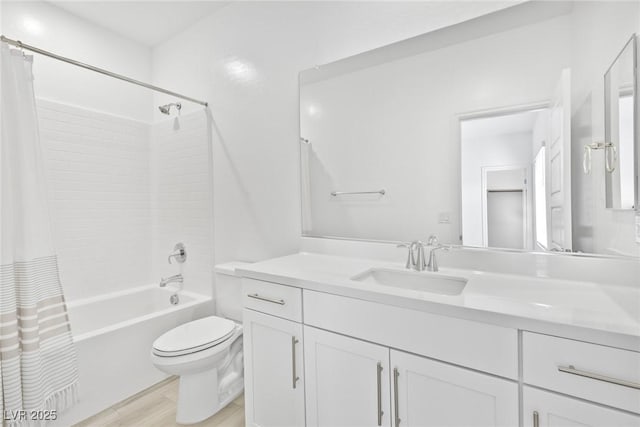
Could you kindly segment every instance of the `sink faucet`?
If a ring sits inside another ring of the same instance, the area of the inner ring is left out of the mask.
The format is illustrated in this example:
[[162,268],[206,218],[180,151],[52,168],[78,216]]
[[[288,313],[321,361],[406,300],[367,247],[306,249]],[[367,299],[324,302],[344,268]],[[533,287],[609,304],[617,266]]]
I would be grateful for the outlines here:
[[162,278],[159,285],[161,287],[165,287],[168,285],[166,284],[175,283],[183,283],[184,279],[181,273],[167,278]]
[[408,249],[408,253],[405,268],[410,269],[417,271],[423,271],[427,268],[427,264],[424,253],[425,245],[422,241],[417,240],[409,243],[402,243],[396,246],[399,247],[403,247]]
[[437,262],[436,253],[437,250],[441,249],[445,250],[449,250],[448,246],[441,245],[435,235],[431,235],[428,239],[427,246],[431,247],[429,258],[428,262],[426,267],[428,271],[435,272],[439,270]]

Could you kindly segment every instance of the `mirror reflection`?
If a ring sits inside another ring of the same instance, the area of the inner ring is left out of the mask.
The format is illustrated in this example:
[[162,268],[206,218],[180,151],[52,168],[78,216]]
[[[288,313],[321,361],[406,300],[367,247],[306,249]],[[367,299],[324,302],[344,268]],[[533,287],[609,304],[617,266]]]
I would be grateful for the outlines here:
[[635,146],[635,113],[636,109],[635,89],[636,49],[636,39],[634,36],[626,45],[605,75],[605,131],[604,153],[606,173],[606,198],[607,208],[620,209],[634,209],[637,205],[637,184],[634,178],[635,158],[637,154]]
[[[300,73],[301,182],[303,205],[303,235],[386,241],[424,240],[434,233],[442,243],[536,251],[587,252],[639,256],[640,248],[635,241],[633,212],[611,215],[606,214],[604,156],[594,149],[590,174],[583,173],[583,146],[604,141],[604,74],[636,28],[640,12],[638,2],[553,2],[533,1]],[[636,184],[626,168],[618,171],[623,190]],[[620,148],[618,158],[628,157],[627,148]],[[637,144],[635,134],[630,140],[633,147]]]

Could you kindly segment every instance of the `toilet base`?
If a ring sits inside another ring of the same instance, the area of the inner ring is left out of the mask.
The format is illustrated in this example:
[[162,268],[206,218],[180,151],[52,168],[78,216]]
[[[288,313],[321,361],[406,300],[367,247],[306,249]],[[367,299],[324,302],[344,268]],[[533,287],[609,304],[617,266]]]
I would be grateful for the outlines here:
[[193,424],[205,420],[220,410],[222,406],[219,401],[218,394],[218,379],[217,370],[216,368],[190,375],[180,375],[176,420],[180,424]]
[[220,401],[220,396],[218,390],[218,372],[215,368],[210,370],[191,375],[186,375],[180,376],[176,420],[177,424],[192,424],[200,422],[214,415],[243,393],[243,389],[242,378],[241,376],[234,386],[228,389]]

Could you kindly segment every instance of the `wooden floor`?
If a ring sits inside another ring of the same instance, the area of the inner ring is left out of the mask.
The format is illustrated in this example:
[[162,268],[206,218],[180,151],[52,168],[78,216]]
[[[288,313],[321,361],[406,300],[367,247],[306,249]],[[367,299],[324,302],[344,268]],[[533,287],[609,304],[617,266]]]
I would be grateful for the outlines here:
[[[172,378],[158,384],[75,425],[77,427],[113,427],[120,426],[127,427],[131,426],[150,427],[168,427],[181,426],[175,422],[178,387],[178,378]],[[244,427],[244,398],[241,396],[213,416],[202,422],[191,426],[204,427]]]

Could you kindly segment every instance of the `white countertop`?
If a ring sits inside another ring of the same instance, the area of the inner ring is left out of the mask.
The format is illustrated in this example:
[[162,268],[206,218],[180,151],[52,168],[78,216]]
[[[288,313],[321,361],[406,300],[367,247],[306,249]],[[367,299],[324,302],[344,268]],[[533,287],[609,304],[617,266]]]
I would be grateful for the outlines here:
[[581,281],[573,281],[447,268],[442,266],[438,274],[465,277],[469,281],[460,295],[451,296],[355,281],[350,278],[371,268],[390,268],[404,270],[404,263],[307,253],[300,253],[237,267],[236,274],[245,277],[334,294],[483,322],[530,331],[578,339],[640,351],[640,287],[617,286]]

